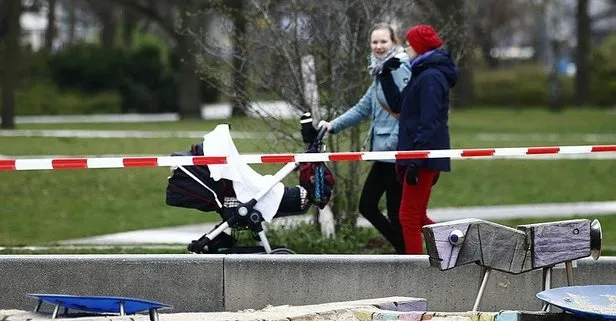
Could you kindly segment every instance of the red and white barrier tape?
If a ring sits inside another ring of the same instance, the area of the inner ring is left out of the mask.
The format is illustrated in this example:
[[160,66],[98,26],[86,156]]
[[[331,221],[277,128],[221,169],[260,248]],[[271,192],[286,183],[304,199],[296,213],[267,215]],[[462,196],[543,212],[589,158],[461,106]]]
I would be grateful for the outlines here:
[[597,145],[593,146],[566,146],[544,147],[492,148],[412,151],[359,152],[316,153],[280,154],[244,154],[236,156],[169,156],[147,157],[111,157],[77,158],[23,159],[0,159],[0,171],[42,170],[63,169],[114,168],[158,167],[175,166],[206,165],[239,163],[254,164],[301,162],[371,161],[376,160],[409,159],[440,158],[462,159],[469,158],[487,158],[503,156],[519,156],[577,154],[616,152],[616,145]]

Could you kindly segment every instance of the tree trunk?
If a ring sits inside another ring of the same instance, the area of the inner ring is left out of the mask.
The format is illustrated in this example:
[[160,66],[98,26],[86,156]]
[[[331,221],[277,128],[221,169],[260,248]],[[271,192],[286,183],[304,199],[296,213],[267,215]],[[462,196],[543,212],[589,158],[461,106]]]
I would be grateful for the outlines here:
[[[349,228],[355,228],[357,223],[359,198],[362,187],[359,174],[361,166],[360,162],[349,162],[346,164],[345,183],[339,187],[343,190],[344,204],[344,209],[336,215],[337,224],[338,229]],[[350,50],[349,63],[353,66],[359,66],[365,64],[366,45],[369,40],[369,32],[370,24],[363,13],[360,5],[347,1],[348,7],[346,14],[349,20],[349,24],[353,29],[352,36],[347,41],[347,45]],[[359,151],[362,147],[363,138],[360,126],[354,126],[347,129],[349,133],[351,151]],[[361,97],[367,88],[360,86],[354,86],[344,94],[344,105],[348,106],[352,106],[357,103],[358,98]],[[347,75],[348,79],[355,79],[359,80],[365,77],[365,69],[361,68],[350,68]],[[336,94],[334,90],[330,95]]]
[[8,32],[8,14],[9,10],[8,9],[9,3],[8,1],[0,0],[0,39],[4,39],[6,35]]
[[575,89],[575,104],[581,106],[588,103],[589,93],[589,84],[590,80],[589,73],[590,66],[589,58],[591,47],[591,21],[589,15],[589,0],[577,0],[577,13],[576,17],[577,31],[577,46],[575,58],[576,66]]
[[474,101],[474,87],[472,61],[471,55],[473,47],[472,43],[473,39],[469,36],[465,1],[435,0],[433,2],[439,12],[439,17],[432,20],[432,24],[438,31],[446,25],[454,26],[444,40],[452,56],[456,61],[459,71],[459,78],[456,87],[452,90],[451,99],[452,108],[465,108],[471,106]]
[[68,37],[67,41],[68,45],[72,45],[73,44],[76,37],[77,14],[75,7],[69,2],[65,4],[67,8],[68,12]]
[[233,71],[232,75],[233,83],[233,88],[232,115],[246,115],[246,111],[248,103],[245,92],[247,90],[245,81],[247,65],[246,60],[245,40],[244,39],[246,31],[246,19],[243,12],[244,6],[244,0],[236,0],[231,2],[232,7],[233,31],[233,46],[234,50],[233,59]]
[[549,78],[550,84],[550,90],[549,109],[554,112],[561,112],[564,106],[562,96],[562,88],[558,71],[558,57],[560,57],[560,49],[561,45],[558,40],[552,40],[552,49],[554,57],[550,74]]
[[18,79],[18,72],[17,68],[20,58],[20,31],[21,0],[4,0],[7,2],[8,16],[7,33],[4,46],[5,51],[4,60],[4,76],[2,80],[2,118],[1,129],[13,129],[15,126],[14,120],[15,104],[15,95]]
[[116,32],[117,32],[116,24],[116,20],[114,14],[114,8],[106,4],[100,3],[102,6],[98,11],[98,16],[102,25],[100,32],[100,37],[101,45],[105,48],[113,48],[115,45]]
[[133,45],[133,34],[137,26],[138,18],[136,15],[127,10],[123,14],[122,26],[123,24],[122,32],[122,47],[126,50],[131,50]]
[[56,34],[56,30],[55,26],[56,20],[56,0],[48,0],[48,10],[47,17],[48,23],[45,32],[45,50],[50,52],[53,48],[53,42],[55,38]]
[[498,68],[499,66],[499,60],[491,55],[491,51],[494,46],[493,42],[486,39],[484,39],[481,43],[481,49],[484,60],[488,68],[489,69],[493,70]]
[[[179,77],[178,82],[179,108],[180,116],[184,119],[201,119],[201,114],[200,108],[201,103],[200,94],[200,84],[201,80],[197,72],[196,73],[197,67],[195,56],[194,57],[195,49],[194,40],[189,37],[191,36],[179,36],[177,50],[179,57],[183,60],[180,64],[178,76]],[[188,19],[195,19],[189,17]]]

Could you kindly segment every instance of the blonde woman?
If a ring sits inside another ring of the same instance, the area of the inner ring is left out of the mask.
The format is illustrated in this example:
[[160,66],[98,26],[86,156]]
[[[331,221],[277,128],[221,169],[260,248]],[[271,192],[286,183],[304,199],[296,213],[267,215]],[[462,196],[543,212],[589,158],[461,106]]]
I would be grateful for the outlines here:
[[[327,126],[328,131],[335,134],[349,127],[357,125],[366,120],[370,120],[369,139],[371,151],[391,151],[396,150],[398,139],[398,114],[392,112],[387,104],[380,83],[376,81],[377,77],[382,74],[391,74],[397,87],[401,90],[410,79],[411,75],[407,56],[396,37],[393,28],[387,23],[377,23],[371,29],[369,35],[369,43],[371,51],[370,63],[367,70],[373,78],[373,82],[359,101],[344,113],[330,122],[323,121],[319,124]],[[402,184],[396,179],[395,160],[383,160],[374,162],[364,184],[360,198],[359,211],[392,245],[397,253],[401,254],[405,252],[399,218],[399,210],[402,192]],[[387,218],[379,211],[378,204],[384,193],[386,197],[387,213]],[[394,57],[398,58],[397,64],[393,65],[384,63]]]

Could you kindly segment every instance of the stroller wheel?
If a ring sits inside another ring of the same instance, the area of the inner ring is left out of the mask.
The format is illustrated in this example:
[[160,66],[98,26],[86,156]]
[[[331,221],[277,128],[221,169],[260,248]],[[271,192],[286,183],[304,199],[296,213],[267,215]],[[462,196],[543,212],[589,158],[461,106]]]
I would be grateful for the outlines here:
[[295,252],[287,248],[277,248],[272,250],[270,254],[296,254]]

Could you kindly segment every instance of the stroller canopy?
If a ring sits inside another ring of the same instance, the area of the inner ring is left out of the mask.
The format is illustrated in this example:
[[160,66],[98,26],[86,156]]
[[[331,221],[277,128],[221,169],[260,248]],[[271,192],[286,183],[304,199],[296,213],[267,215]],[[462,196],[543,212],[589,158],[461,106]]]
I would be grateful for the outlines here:
[[[240,202],[247,202],[257,195],[261,191],[274,183],[275,178],[271,175],[261,175],[245,163],[232,163],[230,164],[218,164],[208,165],[211,177],[216,181],[222,179],[226,179],[232,181],[234,190],[237,198]],[[231,137],[228,124],[221,124],[209,133],[204,135],[203,144],[203,156],[238,156],[239,153]],[[272,220],[278,209],[284,193],[284,185],[279,182],[263,197],[259,200],[255,206],[256,210],[260,211],[264,219],[268,222]]]

